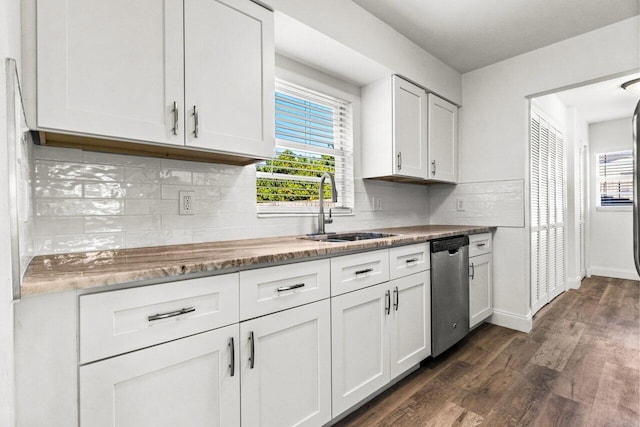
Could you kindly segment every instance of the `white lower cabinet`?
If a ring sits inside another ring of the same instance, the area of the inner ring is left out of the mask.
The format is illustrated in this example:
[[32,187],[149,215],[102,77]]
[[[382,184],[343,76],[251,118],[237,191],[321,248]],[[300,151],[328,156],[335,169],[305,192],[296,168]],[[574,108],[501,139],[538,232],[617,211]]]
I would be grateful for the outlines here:
[[488,318],[493,312],[492,262],[492,233],[483,233],[469,236],[469,326],[472,328]]
[[400,278],[390,282],[392,299],[392,311],[390,329],[390,345],[391,379],[393,379],[406,371],[427,357],[431,354],[431,326],[430,271],[423,272]]
[[430,281],[429,270],[332,298],[332,385],[333,417],[337,416],[387,384],[391,380],[418,363],[430,354]]
[[469,284],[470,290],[469,300],[470,308],[470,327],[474,327],[491,315],[493,311],[492,294],[492,253],[481,255],[469,258],[470,276]]
[[332,326],[332,385],[333,417],[337,416],[386,384],[390,379],[389,352],[389,336],[387,332],[388,317],[387,312],[388,302],[388,284],[381,284],[332,298],[331,306]]
[[240,424],[240,386],[238,348],[238,324],[221,328],[79,367],[80,397],[80,426],[152,427],[174,425],[205,426],[231,426]]
[[331,420],[331,352],[330,301],[326,299],[321,301],[240,323],[241,350],[242,426],[319,426]]

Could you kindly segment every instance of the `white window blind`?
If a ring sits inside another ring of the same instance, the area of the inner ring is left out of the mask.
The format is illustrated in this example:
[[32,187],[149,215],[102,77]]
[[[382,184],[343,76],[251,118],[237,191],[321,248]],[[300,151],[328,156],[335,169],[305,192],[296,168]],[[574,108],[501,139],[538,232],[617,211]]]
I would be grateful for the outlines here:
[[631,206],[633,203],[633,159],[631,150],[621,151],[598,154],[598,163],[600,202],[600,206]]
[[531,305],[533,314],[565,289],[566,275],[564,217],[565,217],[566,201],[564,144],[562,132],[539,114],[532,111],[530,129],[530,175],[531,261]]
[[338,197],[337,203],[331,203],[330,181],[326,179],[324,195],[325,206],[332,208],[334,213],[350,213],[354,204],[353,152],[353,131],[352,106],[350,102],[325,94],[280,80],[276,80],[275,101],[275,125],[276,151],[275,158],[261,162],[256,165],[257,204],[259,213],[317,213],[320,177],[327,171],[334,175]]

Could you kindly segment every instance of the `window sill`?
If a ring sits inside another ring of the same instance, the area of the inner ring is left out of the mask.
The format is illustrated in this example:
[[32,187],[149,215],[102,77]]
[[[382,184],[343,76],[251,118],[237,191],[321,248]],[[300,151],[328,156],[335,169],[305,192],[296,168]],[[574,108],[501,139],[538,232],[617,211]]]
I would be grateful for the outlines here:
[[624,212],[629,211],[629,212],[633,210],[633,206],[597,206],[595,211],[604,212]]
[[[257,218],[265,218],[288,217],[317,217],[318,213],[317,211],[315,212],[257,212]],[[352,210],[346,211],[344,210],[340,212],[332,212],[332,217],[342,217],[355,216],[355,214]],[[325,216],[328,216],[328,209],[325,209]]]

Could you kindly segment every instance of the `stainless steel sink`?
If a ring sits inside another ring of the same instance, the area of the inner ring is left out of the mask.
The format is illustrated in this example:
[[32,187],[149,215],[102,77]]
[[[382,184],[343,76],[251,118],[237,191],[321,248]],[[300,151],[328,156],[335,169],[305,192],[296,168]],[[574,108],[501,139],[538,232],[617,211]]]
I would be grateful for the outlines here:
[[346,233],[335,233],[315,234],[311,234],[300,237],[301,239],[312,240],[322,242],[351,242],[355,241],[376,239],[396,236],[396,234],[373,232],[350,232]]

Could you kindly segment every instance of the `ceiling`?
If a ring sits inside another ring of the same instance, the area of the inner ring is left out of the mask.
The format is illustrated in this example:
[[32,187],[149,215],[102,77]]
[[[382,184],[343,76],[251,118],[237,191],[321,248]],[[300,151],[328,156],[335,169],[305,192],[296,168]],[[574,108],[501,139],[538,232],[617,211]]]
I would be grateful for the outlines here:
[[640,2],[636,0],[458,0],[445,2],[437,0],[352,0],[445,63],[462,73],[476,69],[634,16],[640,14]]
[[620,87],[625,82],[640,77],[640,73],[630,75],[626,76],[568,90],[556,93],[556,94],[565,105],[576,108],[584,120],[589,123],[632,117],[634,109],[640,99],[639,95],[630,93]]

